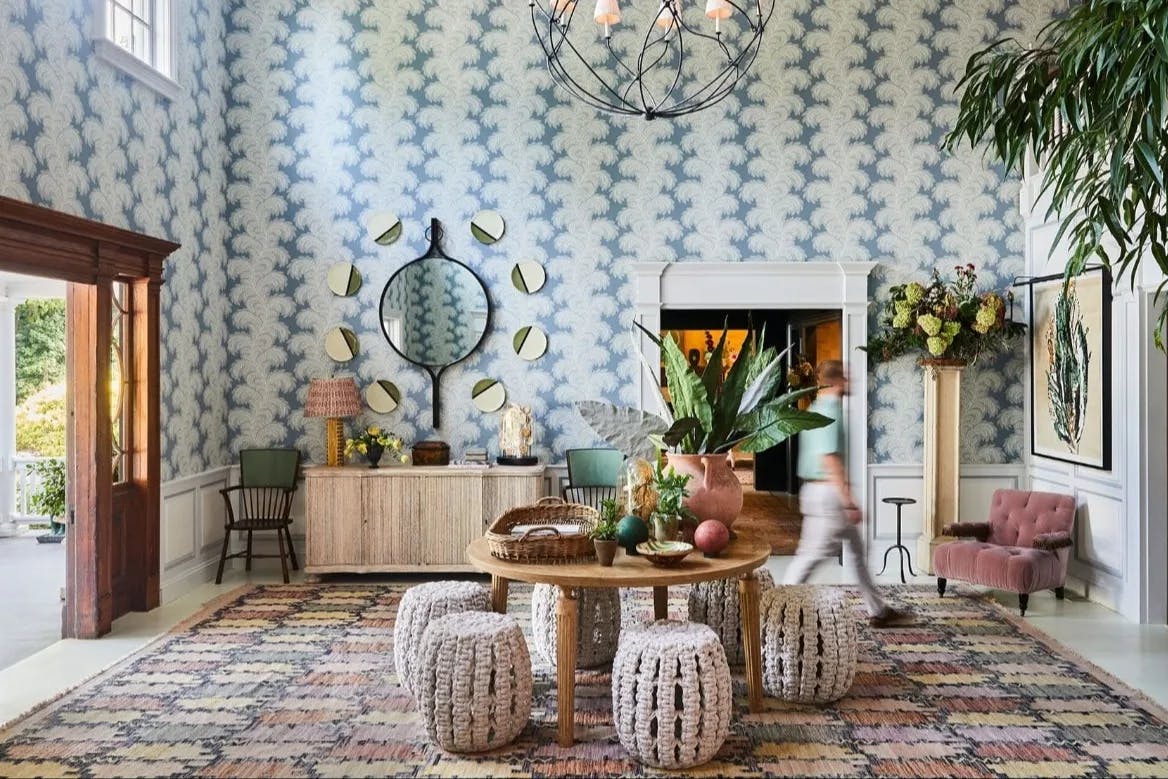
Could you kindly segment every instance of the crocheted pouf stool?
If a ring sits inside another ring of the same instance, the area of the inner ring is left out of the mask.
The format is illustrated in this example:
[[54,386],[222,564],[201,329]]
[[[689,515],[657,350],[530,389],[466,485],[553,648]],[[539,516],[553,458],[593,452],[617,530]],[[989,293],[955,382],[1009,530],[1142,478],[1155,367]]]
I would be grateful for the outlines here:
[[414,693],[413,676],[417,663],[418,651],[424,631],[432,620],[454,613],[473,611],[486,611],[490,609],[489,594],[484,587],[474,582],[456,581],[442,581],[422,584],[412,587],[404,593],[399,605],[394,626],[394,661],[399,684],[409,692]]
[[612,671],[613,717],[620,742],[629,753],[646,765],[668,769],[688,768],[711,760],[722,746],[730,730],[732,711],[731,675],[723,647],[714,631],[707,626],[695,623],[663,620],[626,628],[622,635]]
[[514,617],[492,612],[467,612],[442,617],[431,622],[422,637],[414,680],[419,707],[426,731],[434,744],[447,751],[460,753],[489,751],[510,743],[522,732],[530,717],[533,694],[531,663],[526,641]]
[[[580,588],[578,596],[578,619],[577,668],[591,668],[604,665],[612,661],[617,649],[621,626],[621,605],[620,596],[615,588]],[[556,667],[557,647],[556,606],[559,595],[559,586],[537,583],[533,589],[531,605],[533,647],[537,655],[552,666]]]
[[[741,616],[739,594],[739,579],[732,578],[693,584],[688,593],[688,616],[690,621],[709,625],[719,636],[731,665],[742,665],[745,661],[741,637]],[[765,591],[774,587],[773,577],[764,567],[754,572],[760,583],[760,591]]]
[[791,585],[770,589],[761,596],[761,616],[763,668],[763,687],[767,694],[789,702],[819,703],[837,700],[847,693],[853,683],[857,660],[857,644],[855,619],[841,590],[807,585]]

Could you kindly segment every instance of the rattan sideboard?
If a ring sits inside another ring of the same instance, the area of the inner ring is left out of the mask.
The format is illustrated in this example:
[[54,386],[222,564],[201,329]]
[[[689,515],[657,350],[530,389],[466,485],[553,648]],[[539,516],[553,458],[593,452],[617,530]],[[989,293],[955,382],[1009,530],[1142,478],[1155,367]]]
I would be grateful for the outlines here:
[[485,468],[451,466],[409,467],[318,466],[306,468],[306,574],[342,573],[447,572],[473,571],[464,554],[469,542],[482,536],[488,524],[507,509],[536,502],[545,492],[544,466]]

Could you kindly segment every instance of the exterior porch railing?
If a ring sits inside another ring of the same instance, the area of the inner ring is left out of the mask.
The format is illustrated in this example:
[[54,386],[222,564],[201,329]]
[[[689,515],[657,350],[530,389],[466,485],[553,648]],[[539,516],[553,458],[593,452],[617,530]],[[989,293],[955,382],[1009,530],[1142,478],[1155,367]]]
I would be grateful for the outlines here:
[[25,523],[47,521],[47,517],[33,512],[31,508],[31,498],[40,489],[43,478],[34,471],[31,466],[35,463],[49,461],[63,461],[63,458],[40,457],[15,457],[13,461],[15,473],[15,507],[12,520],[19,523]]

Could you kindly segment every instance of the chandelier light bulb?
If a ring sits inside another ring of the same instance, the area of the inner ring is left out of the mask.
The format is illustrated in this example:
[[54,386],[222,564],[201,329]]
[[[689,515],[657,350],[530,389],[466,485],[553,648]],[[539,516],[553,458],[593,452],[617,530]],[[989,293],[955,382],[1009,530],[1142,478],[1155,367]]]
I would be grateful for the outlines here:
[[620,22],[621,16],[618,0],[597,0],[595,9],[594,18],[597,24],[605,26],[607,35],[607,28]]
[[730,17],[734,11],[729,0],[707,0],[705,11],[706,17],[718,21],[724,20]]

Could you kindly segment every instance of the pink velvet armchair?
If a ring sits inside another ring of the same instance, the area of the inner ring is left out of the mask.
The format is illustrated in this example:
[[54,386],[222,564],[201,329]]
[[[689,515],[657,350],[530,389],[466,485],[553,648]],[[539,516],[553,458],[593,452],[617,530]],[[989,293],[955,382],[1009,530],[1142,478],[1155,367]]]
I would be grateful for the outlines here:
[[1053,588],[1058,600],[1063,598],[1076,509],[1074,498],[1054,493],[1013,490],[996,490],[993,496],[988,522],[950,524],[945,529],[945,535],[957,536],[959,540],[936,546],[933,562],[939,596],[943,596],[949,578],[1019,593],[1020,614],[1025,615],[1030,593]]

